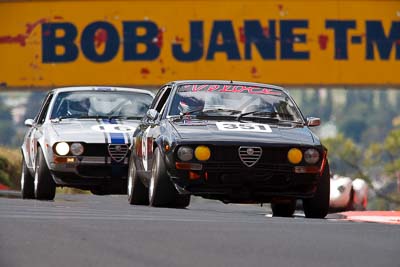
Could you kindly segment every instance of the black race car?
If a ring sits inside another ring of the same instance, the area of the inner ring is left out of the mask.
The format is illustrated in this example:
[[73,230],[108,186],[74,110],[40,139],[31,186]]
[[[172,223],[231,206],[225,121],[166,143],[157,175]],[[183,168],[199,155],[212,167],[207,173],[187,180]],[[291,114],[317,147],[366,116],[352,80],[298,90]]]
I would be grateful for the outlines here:
[[272,85],[229,81],[196,81],[177,81],[166,84],[158,92],[147,113],[134,133],[135,139],[129,165],[128,186],[128,199],[131,204],[181,208],[189,205],[191,195],[220,200],[226,203],[271,203],[273,216],[293,216],[297,199],[302,199],[306,217],[323,218],[328,214],[330,181],[326,149],[308,127],[320,125],[320,118],[304,118],[295,102],[283,88]]

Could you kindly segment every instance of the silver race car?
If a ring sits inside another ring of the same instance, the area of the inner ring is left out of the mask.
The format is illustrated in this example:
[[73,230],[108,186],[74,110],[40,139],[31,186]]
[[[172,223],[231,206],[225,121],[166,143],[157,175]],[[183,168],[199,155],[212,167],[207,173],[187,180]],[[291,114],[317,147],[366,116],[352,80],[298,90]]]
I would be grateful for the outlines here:
[[330,188],[330,209],[334,211],[340,210],[340,211],[363,210],[367,210],[368,198],[368,185],[362,178],[357,178],[353,180],[350,177],[340,176],[336,174],[331,177]]
[[146,112],[155,95],[145,90],[122,88],[90,87],[70,87],[55,89],[49,92],[43,102],[40,110],[35,119],[27,119],[24,124],[30,127],[25,136],[22,148],[23,161],[22,166],[21,185],[22,197],[28,199],[54,200],[57,185],[58,186],[72,187],[90,191],[95,194],[111,194],[126,193],[126,179],[132,136],[139,122]]

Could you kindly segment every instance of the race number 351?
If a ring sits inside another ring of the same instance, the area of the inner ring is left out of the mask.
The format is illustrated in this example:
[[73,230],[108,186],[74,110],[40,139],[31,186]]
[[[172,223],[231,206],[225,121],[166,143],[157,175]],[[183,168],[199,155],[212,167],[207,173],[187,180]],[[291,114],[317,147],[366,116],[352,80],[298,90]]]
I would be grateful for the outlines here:
[[269,125],[265,124],[248,123],[230,122],[217,122],[216,125],[219,130],[224,131],[235,131],[260,132],[264,132],[268,133],[272,131]]

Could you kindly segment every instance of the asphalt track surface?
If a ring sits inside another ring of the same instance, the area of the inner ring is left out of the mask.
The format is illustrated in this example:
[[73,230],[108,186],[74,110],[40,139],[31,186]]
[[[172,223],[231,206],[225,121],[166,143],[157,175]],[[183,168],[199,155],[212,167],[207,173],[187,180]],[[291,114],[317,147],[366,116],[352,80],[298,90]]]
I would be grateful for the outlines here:
[[216,201],[209,201],[195,198],[188,209],[172,209],[152,208],[144,206],[130,206],[124,196],[61,195],[57,195],[55,201],[42,201],[0,198],[0,266],[192,266],[319,266],[400,266],[400,229],[398,225],[352,222],[340,220],[331,215],[325,220],[307,219],[299,212],[292,218],[272,218],[269,208],[251,205],[226,205]]

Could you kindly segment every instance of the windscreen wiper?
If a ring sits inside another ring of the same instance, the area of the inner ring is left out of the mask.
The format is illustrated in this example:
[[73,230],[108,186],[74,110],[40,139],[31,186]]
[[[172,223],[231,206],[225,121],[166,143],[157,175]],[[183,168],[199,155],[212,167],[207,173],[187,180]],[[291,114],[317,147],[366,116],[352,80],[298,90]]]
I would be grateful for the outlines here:
[[57,122],[61,121],[65,119],[78,119],[82,117],[79,116],[59,116],[53,119],[50,120],[54,121],[58,121]]
[[112,115],[107,117],[109,121],[113,120],[114,119],[118,119],[133,120],[139,120],[143,118],[142,116],[132,116],[116,115]]
[[181,116],[182,117],[186,115],[190,115],[199,111],[200,115],[205,115],[211,113],[223,112],[227,112],[231,113],[228,115],[238,114],[236,113],[241,113],[241,111],[233,109],[217,108],[213,108],[215,109],[198,109],[183,113],[180,114]]
[[73,117],[70,116],[59,116],[50,120],[54,122],[59,122],[63,120],[64,119],[68,119]]
[[250,115],[259,115],[261,117],[265,117],[273,119],[279,121],[279,119],[275,117],[280,114],[276,112],[262,111],[253,111],[249,112],[241,113],[237,118],[238,121],[240,121],[242,117],[244,117]]
[[257,116],[253,116],[256,118],[260,118],[264,119],[271,120],[278,123],[287,123],[301,125],[302,125],[303,127],[304,123],[300,121],[290,120],[283,120],[279,118],[278,117],[278,116],[283,117],[292,117],[292,115],[285,113],[274,112],[262,111],[251,111],[253,112],[248,112],[240,114],[237,119],[239,121],[244,117],[248,115],[259,115]]
[[82,115],[76,118],[81,119],[101,119],[108,118],[107,116],[97,115]]

